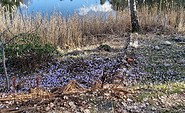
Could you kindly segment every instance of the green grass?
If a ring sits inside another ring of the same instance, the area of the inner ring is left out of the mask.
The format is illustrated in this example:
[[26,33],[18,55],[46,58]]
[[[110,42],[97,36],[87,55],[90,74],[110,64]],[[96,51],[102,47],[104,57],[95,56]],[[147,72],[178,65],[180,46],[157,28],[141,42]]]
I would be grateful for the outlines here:
[[184,92],[185,90],[185,82],[170,82],[161,84],[143,85],[137,85],[132,88],[137,89],[140,91],[139,94],[136,99],[139,101],[143,101],[143,99],[149,98],[149,99],[153,98],[157,98],[159,96],[168,95],[177,93],[179,94]]

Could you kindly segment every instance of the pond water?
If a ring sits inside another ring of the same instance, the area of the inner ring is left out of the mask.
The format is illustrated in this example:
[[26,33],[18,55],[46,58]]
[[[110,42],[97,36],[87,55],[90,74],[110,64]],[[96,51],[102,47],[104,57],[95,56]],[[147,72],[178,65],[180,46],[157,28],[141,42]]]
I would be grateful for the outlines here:
[[100,5],[100,1],[98,0],[72,0],[74,1],[68,0],[61,0],[63,1],[57,0],[32,0],[29,4],[25,6],[27,8],[28,12],[36,12],[49,13],[49,14],[55,11],[59,11],[63,15],[73,14],[75,12],[79,14],[79,15],[83,15],[87,14],[91,12],[108,12],[113,11],[109,2],[107,2],[102,5]]
[[[27,12],[33,14],[38,13],[36,12],[40,12],[43,14],[49,14],[49,15],[56,11],[61,13],[61,14],[65,16],[68,15],[74,14],[74,12],[75,12],[80,15],[85,15],[91,13],[98,12],[103,13],[110,12],[114,12],[114,11],[111,6],[110,2],[103,0],[103,3],[102,0],[17,0],[17,1],[11,4],[11,5],[14,4],[18,7],[19,11],[21,9],[22,11]],[[8,2],[4,3],[0,0],[0,4],[1,2],[2,6],[5,6],[7,5],[11,2]],[[5,0],[7,1],[9,0]]]
[[[128,0],[0,0],[0,2],[1,6],[5,7],[9,7],[13,9],[12,7],[15,6],[19,9],[22,9],[22,11],[33,14],[40,12],[43,14],[49,14],[49,15],[56,11],[60,12],[64,16],[73,14],[75,12],[80,15],[85,15],[91,13],[100,13],[113,12],[118,9],[123,9],[127,7],[128,5]],[[182,9],[185,5],[185,0],[137,0],[138,5],[142,6],[145,5],[146,5],[150,7],[152,6],[156,6],[161,9],[165,9],[167,7],[174,8],[174,7],[178,9],[180,5],[181,7],[182,5]]]

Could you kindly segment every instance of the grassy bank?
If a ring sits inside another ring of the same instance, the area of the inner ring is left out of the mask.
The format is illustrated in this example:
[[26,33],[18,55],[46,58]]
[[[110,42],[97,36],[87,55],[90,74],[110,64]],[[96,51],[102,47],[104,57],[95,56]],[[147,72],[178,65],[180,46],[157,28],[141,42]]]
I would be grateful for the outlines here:
[[[8,21],[10,17],[8,15],[10,14],[4,13],[1,9],[0,15],[4,15],[0,17],[0,32],[2,32],[8,27],[13,34],[17,34],[19,33],[31,31],[37,28],[36,33],[40,36],[43,43],[50,43],[55,45],[59,45],[63,49],[74,48],[79,47],[90,44],[91,41],[96,43],[100,41],[102,37],[107,37],[101,34],[116,34],[120,35],[130,30],[130,20],[129,9],[124,10],[116,13],[116,15],[107,14],[107,16],[99,14],[95,15],[88,15],[81,17],[76,14],[72,15],[67,18],[55,13],[49,17],[47,16],[42,16],[41,14],[37,14],[35,17],[26,15],[22,15],[14,14],[12,21]],[[184,33],[184,18],[185,13],[183,10],[175,11],[171,10],[167,11],[160,11],[155,7],[149,10],[146,6],[138,10],[138,14],[141,27],[142,27],[143,31],[151,31],[158,32],[160,35],[160,31],[167,27],[170,30],[177,30]],[[7,31],[4,37],[7,39],[13,36]],[[6,22],[3,17],[6,15]],[[159,29],[160,26],[160,30]]]

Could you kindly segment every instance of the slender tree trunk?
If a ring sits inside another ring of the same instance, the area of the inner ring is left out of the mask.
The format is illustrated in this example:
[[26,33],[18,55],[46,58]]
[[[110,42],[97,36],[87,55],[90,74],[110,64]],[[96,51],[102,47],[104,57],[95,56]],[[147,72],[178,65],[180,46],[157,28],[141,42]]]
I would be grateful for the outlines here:
[[140,32],[140,28],[137,15],[136,3],[135,0],[128,0],[130,1],[129,4],[130,10],[131,20],[132,28],[132,32]]
[[4,72],[6,79],[6,90],[9,91],[10,87],[9,77],[8,76],[7,71],[5,57],[6,59],[5,55],[5,51],[4,44],[1,45],[2,51],[2,60],[3,64]]

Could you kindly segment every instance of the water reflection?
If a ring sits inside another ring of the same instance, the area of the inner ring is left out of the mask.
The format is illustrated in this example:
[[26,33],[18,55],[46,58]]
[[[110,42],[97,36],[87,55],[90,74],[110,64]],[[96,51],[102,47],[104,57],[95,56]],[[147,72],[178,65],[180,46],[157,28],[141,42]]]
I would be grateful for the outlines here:
[[[170,9],[175,10],[179,10],[180,8],[184,8],[185,6],[185,0],[135,0],[137,1],[137,5],[138,7],[147,6],[149,9],[153,7],[156,7],[161,10],[168,10]],[[110,4],[111,3],[114,10],[123,9],[124,9],[128,7],[128,0],[110,0]]]
[[126,0],[110,0],[110,4],[111,4],[113,9],[116,10],[122,10],[128,7],[128,1]]
[[[0,0],[0,2],[1,6],[5,7],[5,11],[13,12],[15,9],[15,7],[24,8],[30,13],[37,13],[35,12],[47,13],[49,14],[53,12],[54,11],[58,11],[62,13],[63,15],[72,14],[77,11],[80,15],[84,15],[93,12],[109,12],[115,10],[123,9],[127,8],[128,4],[128,0]],[[150,8],[155,6],[159,7],[157,8],[161,10],[172,8],[170,9],[176,9],[183,8],[185,5],[185,0],[137,0],[137,3],[139,7],[142,7],[144,5],[149,7]]]
[[0,0],[0,3],[6,13],[7,11],[10,12],[14,12],[12,11],[16,10],[16,8],[20,6],[20,4],[24,1],[20,0]]
[[105,3],[101,5],[92,5],[89,7],[87,7],[85,6],[79,9],[79,15],[85,15],[91,12],[106,12],[104,13],[113,11],[112,7],[111,6],[107,1],[106,3]]
[[106,1],[107,0],[100,0],[100,4],[103,5]]
[[[75,12],[80,13],[81,9],[80,11],[80,8],[92,7],[90,6],[94,5],[96,6],[100,4],[100,1],[98,0],[61,0],[63,1],[57,0],[42,0],[36,1],[38,0],[32,0],[32,4],[29,5],[28,10],[30,12],[36,12],[40,11],[42,13],[46,13],[50,14],[54,12],[52,11],[56,11],[61,12],[62,15],[71,15]],[[40,4],[44,4],[45,5],[40,5]]]

